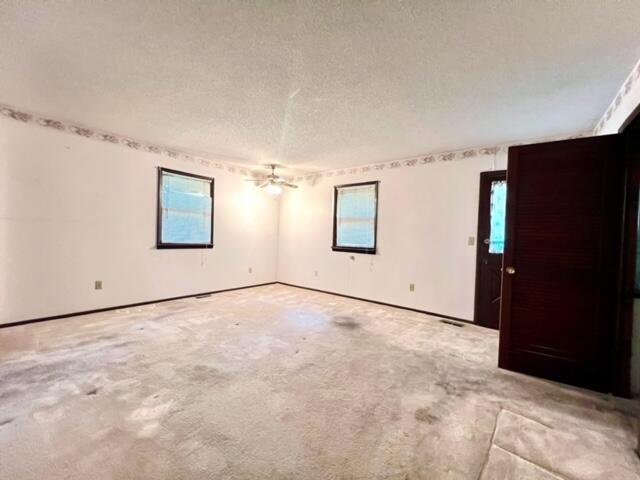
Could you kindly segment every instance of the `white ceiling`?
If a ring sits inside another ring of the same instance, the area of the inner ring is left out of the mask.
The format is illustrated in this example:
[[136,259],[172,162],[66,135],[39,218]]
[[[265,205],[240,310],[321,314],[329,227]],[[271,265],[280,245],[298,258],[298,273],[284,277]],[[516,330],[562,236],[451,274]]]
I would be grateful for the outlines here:
[[640,0],[402,1],[197,1],[175,0],[46,1],[2,0],[0,4],[0,102],[145,140],[241,162],[264,163],[273,161],[306,169],[335,168],[449,150],[576,133],[593,128],[640,55]]

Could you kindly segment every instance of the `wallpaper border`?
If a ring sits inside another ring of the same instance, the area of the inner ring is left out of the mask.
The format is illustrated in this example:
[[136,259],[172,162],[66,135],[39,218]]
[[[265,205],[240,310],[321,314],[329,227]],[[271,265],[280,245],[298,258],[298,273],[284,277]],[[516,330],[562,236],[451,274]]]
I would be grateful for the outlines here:
[[395,169],[403,167],[412,167],[431,164],[437,162],[450,162],[456,160],[460,160],[467,159],[479,156],[491,155],[496,156],[500,151],[505,151],[508,145],[463,149],[459,150],[425,155],[421,155],[401,160],[394,160],[346,168],[326,170],[312,173],[307,175],[294,176],[293,180],[297,181],[310,180],[315,180],[325,177],[341,176],[351,174],[367,173],[371,171],[378,171],[386,169]]
[[623,100],[632,90],[637,82],[640,81],[640,60],[637,62],[618,91],[616,95],[594,129],[592,134],[597,135],[603,129],[612,116],[621,105]]
[[339,169],[331,169],[303,175],[292,176],[292,180],[297,182],[306,181],[313,183],[322,178],[358,174],[405,167],[413,167],[432,164],[436,162],[450,162],[458,160],[463,160],[483,156],[495,156],[502,152],[506,153],[509,147],[546,142],[576,139],[591,136],[591,132],[585,132],[577,134],[561,136],[547,137],[499,145],[482,147],[462,149],[452,151],[415,156],[400,160],[393,160]]
[[109,144],[179,160],[193,164],[197,164],[214,169],[223,170],[233,174],[257,177],[263,176],[261,172],[256,172],[249,167],[240,166],[226,161],[216,160],[182,150],[148,142],[131,137],[95,128],[83,126],[75,122],[70,122],[35,113],[0,102],[0,116],[27,124],[36,125],[88,139],[96,140]]
[[[226,171],[230,173],[257,178],[264,178],[267,174],[260,171],[261,166],[250,167],[237,165],[226,161],[216,160],[182,150],[152,143],[99,129],[83,126],[78,123],[60,120],[25,110],[0,102],[0,116],[27,124],[35,125],[88,139],[104,142],[109,144],[179,160],[189,163]],[[471,148],[428,154],[423,154],[403,159],[398,159],[338,169],[330,169],[300,174],[282,176],[289,181],[309,181],[314,182],[319,179],[391,169],[428,165],[437,162],[450,162],[484,156],[495,156],[501,152],[506,152],[509,147],[524,144],[584,137],[592,132],[569,136],[553,137],[508,144]]]

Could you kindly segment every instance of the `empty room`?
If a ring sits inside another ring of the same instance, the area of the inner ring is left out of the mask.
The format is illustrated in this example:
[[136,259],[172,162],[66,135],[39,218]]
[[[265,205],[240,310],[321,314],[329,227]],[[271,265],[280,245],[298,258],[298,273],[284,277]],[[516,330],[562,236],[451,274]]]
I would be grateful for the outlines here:
[[187,480],[314,479],[356,480],[640,480],[640,221],[640,3],[636,0],[246,0],[0,0],[0,480]]

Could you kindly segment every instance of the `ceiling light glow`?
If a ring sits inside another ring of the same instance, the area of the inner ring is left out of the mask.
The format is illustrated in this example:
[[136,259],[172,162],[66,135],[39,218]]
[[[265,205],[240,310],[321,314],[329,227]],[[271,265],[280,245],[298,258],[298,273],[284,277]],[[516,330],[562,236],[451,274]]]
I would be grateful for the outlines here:
[[270,184],[266,186],[266,190],[269,195],[273,196],[277,196],[281,194],[282,192],[282,187],[274,184]]

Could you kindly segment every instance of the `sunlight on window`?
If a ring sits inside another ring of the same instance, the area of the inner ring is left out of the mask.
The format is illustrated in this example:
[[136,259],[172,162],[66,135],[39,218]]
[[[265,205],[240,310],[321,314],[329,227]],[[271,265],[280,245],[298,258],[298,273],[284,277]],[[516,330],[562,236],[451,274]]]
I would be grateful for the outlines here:
[[376,183],[367,185],[351,186],[337,188],[336,237],[336,247],[371,249],[375,248],[376,197]]
[[162,176],[161,205],[162,222],[161,237],[162,243],[175,244],[209,244],[211,240],[211,214],[212,210],[211,181],[163,171]]
[[506,181],[494,181],[491,186],[490,209],[490,232],[489,253],[500,254],[504,254],[505,234],[506,206],[507,186]]

